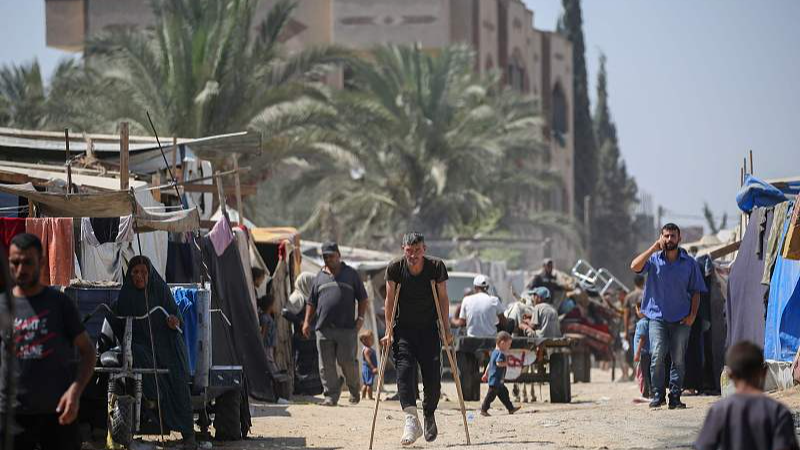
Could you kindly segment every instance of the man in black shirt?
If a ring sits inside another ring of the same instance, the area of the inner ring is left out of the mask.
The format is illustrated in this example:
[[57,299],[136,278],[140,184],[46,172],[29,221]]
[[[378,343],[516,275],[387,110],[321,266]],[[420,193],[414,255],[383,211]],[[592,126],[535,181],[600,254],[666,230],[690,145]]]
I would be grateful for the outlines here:
[[[448,274],[443,261],[425,255],[426,248],[422,234],[412,232],[405,235],[402,242],[403,256],[392,261],[386,270],[387,292],[385,303],[385,312],[390,315],[394,308],[395,292],[399,289],[397,311],[394,318],[387,316],[387,330],[393,327],[393,337],[388,333],[382,341],[382,345],[391,345],[397,371],[397,384],[401,406],[406,415],[404,432],[401,445],[412,445],[423,433],[417,415],[415,390],[417,366],[421,370],[424,396],[423,407],[425,425],[424,434],[426,441],[430,442],[436,439],[438,432],[434,416],[440,396],[441,388],[441,345],[438,333],[437,312],[431,284],[433,280],[439,298],[442,323],[448,324],[449,302],[446,285]],[[448,327],[443,331],[448,342],[452,342],[450,331]]]
[[[337,244],[333,242],[324,243],[321,249],[325,265],[315,277],[307,303],[303,332],[306,337],[310,336],[313,321],[315,325],[321,379],[325,398],[322,404],[326,406],[335,406],[338,402],[341,392],[341,384],[336,367],[337,363],[342,369],[350,394],[349,404],[357,404],[360,400],[360,375],[357,358],[357,333],[363,325],[367,304],[367,293],[358,273],[352,268],[341,261],[341,255]],[[356,301],[359,316],[356,319]]]
[[[33,234],[19,234],[11,242],[9,256],[10,269],[15,286],[13,292],[15,304],[14,337],[16,356],[17,391],[14,416],[17,427],[13,448],[21,450],[39,448],[43,450],[57,449],[78,450],[82,445],[76,421],[81,393],[92,376],[95,362],[94,348],[79,318],[79,313],[70,299],[59,291],[42,285],[40,281],[40,264],[43,250],[40,240]],[[2,371],[0,382],[0,407],[4,412],[6,403],[6,372]],[[2,365],[10,364],[13,357],[4,344],[2,348]],[[74,348],[78,349],[80,357],[76,376],[74,365]]]
[[795,434],[792,414],[787,407],[765,395],[763,389],[766,372],[762,349],[752,342],[742,341],[730,347],[726,356],[726,365],[736,390],[734,394],[714,404],[709,411],[703,426],[694,445],[697,450],[800,450]]

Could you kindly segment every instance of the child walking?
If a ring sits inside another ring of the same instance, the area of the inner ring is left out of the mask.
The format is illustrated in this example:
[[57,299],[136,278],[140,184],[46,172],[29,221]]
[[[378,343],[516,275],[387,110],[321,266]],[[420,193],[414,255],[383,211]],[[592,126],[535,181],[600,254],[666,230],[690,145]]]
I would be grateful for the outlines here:
[[715,403],[710,409],[694,446],[697,450],[766,450],[770,449],[793,450],[800,448],[796,438],[792,414],[787,407],[764,394],[763,389],[767,369],[763,357],[763,350],[757,345],[748,341],[742,341],[733,345],[727,352],[726,361],[729,375],[735,386],[734,394]]
[[373,332],[364,328],[359,334],[359,339],[364,347],[362,351],[362,389],[361,398],[368,397],[370,400],[373,399],[373,387],[375,375],[378,371],[377,367],[378,363],[376,352],[373,350],[374,338]]
[[509,397],[509,392],[504,383],[504,379],[507,365],[506,358],[506,352],[510,349],[512,341],[511,335],[504,331],[497,333],[496,342],[496,347],[492,353],[484,376],[488,379],[489,388],[481,407],[481,415],[489,417],[490,415],[488,411],[495,398],[499,398],[510,414],[514,414],[521,407],[514,407]]

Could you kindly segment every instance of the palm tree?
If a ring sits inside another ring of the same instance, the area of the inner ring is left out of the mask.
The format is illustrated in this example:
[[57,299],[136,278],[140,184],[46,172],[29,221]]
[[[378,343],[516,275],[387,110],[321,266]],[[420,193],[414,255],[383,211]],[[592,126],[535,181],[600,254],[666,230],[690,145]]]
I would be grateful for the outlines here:
[[4,66],[0,71],[0,123],[7,127],[37,129],[44,123],[46,110],[45,105],[45,91],[40,69],[39,63],[35,61],[29,64]]
[[[335,46],[314,47],[286,56],[279,37],[296,5],[289,0],[280,0],[253,32],[254,14],[258,0],[158,0],[153,3],[156,22],[153,29],[143,30],[121,27],[111,29],[89,40],[86,49],[87,63],[103,80],[100,96],[105,100],[106,128],[124,119],[131,123],[132,131],[149,134],[151,130],[146,115],[147,111],[162,134],[175,136],[196,137],[252,129],[264,132],[264,148],[267,160],[293,153],[289,147],[299,144],[285,135],[304,121],[313,122],[318,102],[325,101],[325,90],[318,81],[327,66],[348,61],[351,53]],[[243,162],[258,166],[264,165],[263,159]]]
[[[348,238],[360,243],[375,242],[376,238],[393,238],[397,230],[414,229],[436,236],[456,234],[461,230],[506,215],[511,205],[502,195],[507,187],[497,177],[513,170],[513,156],[526,151],[529,158],[542,150],[535,105],[529,100],[503,90],[497,76],[481,80],[473,72],[473,51],[461,46],[443,48],[437,55],[428,54],[418,47],[385,46],[374,49],[367,60],[353,66],[349,88],[334,95],[334,108],[341,119],[336,129],[340,139],[329,138],[326,145],[316,145],[316,160],[285,187],[284,192],[289,195],[313,192],[319,200],[315,212],[303,228],[309,231],[321,231],[323,219],[333,211],[348,233]],[[544,180],[552,177],[540,177],[532,170],[530,178]]]
[[59,62],[51,77],[49,86],[45,87],[39,64],[35,61],[21,65],[10,65],[0,68],[0,125],[14,128],[29,129],[59,130],[65,128],[89,129],[100,118],[95,112],[102,110],[96,102],[93,87],[95,83],[90,72],[85,70],[81,62],[74,59],[66,59]]

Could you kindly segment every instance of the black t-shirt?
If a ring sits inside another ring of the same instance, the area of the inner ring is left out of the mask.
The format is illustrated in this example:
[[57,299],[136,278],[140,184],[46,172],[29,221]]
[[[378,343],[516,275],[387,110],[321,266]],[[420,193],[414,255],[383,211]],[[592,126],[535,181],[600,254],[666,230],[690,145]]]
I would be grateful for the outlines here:
[[792,415],[788,408],[765,395],[743,394],[735,394],[714,404],[708,412],[702,429],[694,445],[697,450],[795,450],[799,448],[795,435]]
[[352,268],[342,262],[341,268],[335,277],[329,273],[321,270],[313,281],[310,294],[307,302],[316,309],[316,330],[330,327],[351,329],[355,327],[356,301],[363,301],[367,299],[367,293],[358,273]]
[[402,328],[421,329],[433,326],[437,323],[436,308],[431,287],[431,281],[438,283],[445,282],[448,278],[447,270],[443,261],[439,259],[425,256],[422,271],[417,275],[412,275],[404,257],[397,258],[390,263],[386,271],[386,280],[400,284],[400,290],[397,315],[395,325]]
[[[17,357],[17,402],[15,406],[17,414],[55,414],[58,403],[61,397],[75,379],[76,371],[74,341],[85,329],[79,318],[79,313],[71,299],[53,288],[47,287],[40,294],[27,298],[15,298],[15,318],[14,323]],[[0,378],[0,407],[4,407],[5,377],[6,373],[4,369]],[[2,351],[2,365],[5,366],[9,360],[9,355],[4,345]],[[7,311],[5,300],[0,306],[3,312]]]

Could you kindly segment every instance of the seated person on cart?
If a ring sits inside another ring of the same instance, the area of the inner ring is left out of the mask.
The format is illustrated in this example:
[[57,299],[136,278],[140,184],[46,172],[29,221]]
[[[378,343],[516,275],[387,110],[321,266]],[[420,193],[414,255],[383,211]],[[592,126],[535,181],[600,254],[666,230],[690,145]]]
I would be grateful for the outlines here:
[[[188,358],[185,343],[179,329],[181,322],[178,308],[169,288],[147,258],[140,255],[130,259],[127,273],[117,301],[112,308],[116,316],[145,316],[151,309],[160,306],[169,313],[166,318],[161,311],[154,311],[148,319],[134,320],[132,327],[133,367],[153,369],[154,365],[153,355],[159,369],[168,369],[170,373],[158,375],[158,387],[154,375],[143,375],[143,401],[142,416],[159,425],[158,408],[153,414],[144,405],[158,400],[164,432],[175,431],[182,433],[185,448],[196,448],[189,384]],[[111,322],[117,340],[122,341],[125,329],[125,320],[117,319]]]
[[562,335],[558,313],[554,307],[550,304],[551,297],[549,289],[545,287],[537,287],[530,291],[534,304],[531,313],[530,319],[521,321],[519,328],[528,336],[539,338],[560,338]]

